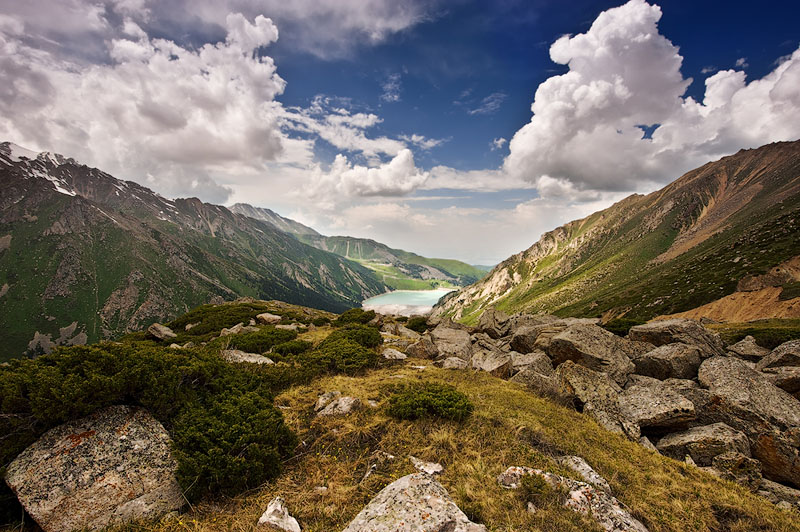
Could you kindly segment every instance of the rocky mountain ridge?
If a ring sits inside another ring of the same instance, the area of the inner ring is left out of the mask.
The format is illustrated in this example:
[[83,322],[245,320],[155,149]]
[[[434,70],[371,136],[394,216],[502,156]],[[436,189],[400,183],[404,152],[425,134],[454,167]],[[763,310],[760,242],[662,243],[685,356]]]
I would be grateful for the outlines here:
[[[550,231],[530,248],[504,261],[482,280],[448,297],[433,313],[474,323],[485,309],[492,307],[507,311],[547,312],[576,316],[627,317],[641,319],[687,311],[737,292],[742,280],[763,274],[797,257],[800,246],[800,141],[776,143],[752,150],[746,150],[691,171],[663,189],[644,196],[635,194],[604,210]],[[782,317],[800,317],[800,304],[791,304]],[[795,277],[773,282],[770,287],[784,287],[799,280]]]
[[106,173],[61,156],[47,153],[35,154],[7,142],[0,145],[0,247],[0,315],[16,317],[0,322],[0,335],[6,343],[0,359],[49,351],[56,344],[72,344],[108,338],[179,314],[216,296],[228,299],[241,295],[275,298],[341,311],[387,290],[370,271],[348,260],[306,245],[274,226],[192,198],[169,200],[136,183],[119,180]]

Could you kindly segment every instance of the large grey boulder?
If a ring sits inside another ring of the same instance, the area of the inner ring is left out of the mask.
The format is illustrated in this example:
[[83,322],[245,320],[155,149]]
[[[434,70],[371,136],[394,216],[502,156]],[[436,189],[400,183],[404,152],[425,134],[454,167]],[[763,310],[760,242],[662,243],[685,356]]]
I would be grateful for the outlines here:
[[712,462],[713,468],[718,473],[720,477],[739,484],[754,492],[759,488],[762,480],[762,466],[757,460],[753,459],[746,455],[735,451],[729,451],[715,456]]
[[444,487],[431,476],[424,473],[417,473],[400,478],[387,486],[377,494],[342,532],[486,532],[486,527],[471,522],[452,500]]
[[556,377],[552,375],[546,375],[539,372],[533,367],[529,366],[524,368],[508,380],[516,383],[521,384],[538,395],[548,397],[558,397],[560,393],[559,383]]
[[630,387],[621,393],[619,397],[620,410],[625,417],[643,428],[651,428],[664,429],[684,426],[696,417],[694,404],[670,387],[660,383],[656,385],[638,385]]
[[472,355],[471,364],[473,369],[484,371],[500,378],[509,378],[512,374],[512,360],[510,354],[497,351],[482,350]]
[[387,360],[403,360],[407,358],[407,355],[393,348],[387,348],[382,351],[382,357]]
[[585,404],[583,410],[584,414],[594,419],[601,427],[611,432],[619,434],[635,442],[640,442],[642,438],[640,425],[628,419],[622,412],[618,400],[613,401],[593,401]]
[[800,340],[793,340],[780,345],[758,362],[756,366],[757,370],[764,370],[768,368],[785,367],[796,367],[800,366]]
[[45,532],[64,532],[87,529],[96,530],[113,524],[141,518],[152,519],[182,507],[184,500],[175,476],[177,464],[170,452],[170,438],[163,426],[144,409],[122,406],[111,406],[84,418],[61,425],[49,431],[24,451],[8,466],[6,481],[26,510]]
[[469,368],[469,363],[463,359],[456,357],[450,357],[438,360],[434,363],[438,365],[443,369],[453,369],[460,370]]
[[448,327],[444,324],[441,324],[430,332],[430,336],[431,340],[436,347],[440,356],[448,357],[453,356],[469,361],[472,355],[472,344],[470,334],[465,330]]
[[758,362],[771,351],[758,345],[753,337],[748,335],[743,339],[738,342],[727,347],[727,351],[730,355],[752,362]]
[[800,486],[800,408],[800,402],[785,391],[773,385],[766,376],[748,366],[747,362],[731,357],[713,357],[703,362],[698,373],[699,382],[708,389],[711,396],[710,410],[712,415],[747,434],[750,440],[752,456],[762,463],[764,476],[774,480]]
[[724,423],[717,423],[710,425],[693,427],[685,431],[666,435],[658,441],[656,448],[663,454],[682,461],[686,455],[690,456],[698,466],[710,466],[715,456],[728,452],[738,452],[748,457],[751,455],[749,442],[746,435]]
[[783,502],[787,502],[795,508],[800,510],[800,490],[789,487],[763,478],[757,492],[761,496],[776,504]]
[[543,351],[534,351],[526,354],[522,354],[511,350],[510,354],[512,363],[512,371],[518,372],[526,368],[530,368],[543,375],[553,375],[554,369],[550,358]]
[[147,332],[153,336],[160,340],[167,340],[176,338],[177,334],[173,330],[166,326],[159,323],[154,323],[148,327]]
[[439,351],[437,347],[433,342],[429,336],[422,336],[420,340],[413,344],[409,345],[406,349],[406,354],[415,358],[434,359],[439,355]]
[[596,371],[605,372],[620,385],[624,385],[628,375],[634,372],[635,367],[630,357],[648,350],[653,347],[634,343],[624,339],[598,326],[590,324],[577,324],[570,326],[552,338],[547,352],[556,366],[568,360]]
[[771,383],[796,397],[800,391],[800,367],[796,366],[784,366],[780,367],[765,368],[762,372]]
[[267,312],[256,315],[256,319],[261,323],[270,325],[273,324],[277,324],[281,322],[282,318],[281,316]]
[[477,328],[482,332],[488,335],[493,339],[497,339],[507,335],[510,331],[512,323],[510,316],[493,308],[491,308],[483,312],[479,320]]
[[684,319],[672,319],[668,320],[655,321],[645,324],[632,327],[629,331],[628,336],[631,340],[647,342],[657,346],[672,343],[684,343],[697,346],[701,349],[705,357],[725,354],[723,342],[718,334],[709,331],[696,321]]
[[549,345],[551,338],[567,328],[570,324],[579,323],[574,320],[566,320],[548,315],[539,315],[535,316],[521,316],[512,318],[513,324],[510,332],[511,336],[510,347],[516,351],[522,353],[527,353],[537,350],[545,350]]
[[618,397],[622,390],[607,374],[593,370],[570,361],[566,361],[555,369],[560,392],[563,396],[575,399],[579,406],[589,402],[608,401],[616,402]]
[[511,466],[497,478],[501,486],[508,489],[514,489],[520,487],[522,478],[529,475],[539,476],[549,485],[556,490],[566,492],[563,503],[566,508],[594,519],[602,529],[608,532],[648,532],[647,528],[627,511],[622,504],[607,491],[603,489],[598,489],[588,483],[577,481],[536,469],[525,467]]
[[610,486],[607,481],[592,468],[582,457],[571,455],[557,457],[556,461],[560,464],[579,474],[583,480],[605,491],[610,494],[612,491]]
[[640,375],[647,376],[662,380],[671,378],[688,379],[695,378],[702,359],[700,348],[691,345],[680,343],[665,344],[643,354],[634,357],[635,372]]

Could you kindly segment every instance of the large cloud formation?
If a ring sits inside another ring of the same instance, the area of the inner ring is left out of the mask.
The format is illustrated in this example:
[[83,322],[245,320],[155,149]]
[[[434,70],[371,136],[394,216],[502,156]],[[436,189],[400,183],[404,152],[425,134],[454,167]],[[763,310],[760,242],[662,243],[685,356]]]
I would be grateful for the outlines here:
[[[551,60],[570,67],[567,73],[549,78],[538,87],[532,106],[533,118],[516,133],[509,144],[510,152],[504,163],[504,171],[538,184],[544,177],[570,181],[580,189],[633,190],[676,178],[689,169],[742,148],[754,147],[778,140],[792,140],[800,137],[800,50],[784,60],[765,78],[747,83],[743,71],[725,70],[707,78],[705,96],[701,103],[683,95],[692,79],[685,79],[680,72],[682,58],[677,47],[657,31],[662,9],[643,0],[630,0],[627,4],[601,13],[586,33],[561,37],[550,48]],[[640,126],[650,126],[660,124],[651,137],[646,139]]]

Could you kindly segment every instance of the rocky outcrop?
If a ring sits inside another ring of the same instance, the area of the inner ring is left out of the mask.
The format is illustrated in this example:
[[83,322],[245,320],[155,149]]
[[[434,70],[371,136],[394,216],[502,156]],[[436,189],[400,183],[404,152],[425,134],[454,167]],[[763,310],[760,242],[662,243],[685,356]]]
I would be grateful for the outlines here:
[[551,375],[555,372],[550,358],[543,351],[534,351],[526,354],[522,354],[511,350],[510,354],[512,363],[512,371],[516,373],[524,369],[529,368],[543,375]]
[[673,344],[666,344],[633,358],[636,374],[663,380],[671,378],[692,379],[696,377],[698,369],[702,361],[700,348],[688,344],[677,343]]
[[585,481],[605,491],[610,494],[612,491],[610,486],[606,480],[600,475],[581,457],[572,455],[557,457],[557,462],[579,474]]
[[471,365],[473,369],[481,370],[501,378],[507,378],[511,376],[512,372],[512,359],[510,354],[497,350],[492,351],[488,350],[481,350],[474,354],[471,359]]
[[538,395],[549,397],[554,397],[559,396],[560,392],[558,379],[552,375],[545,375],[541,373],[534,367],[530,366],[524,368],[513,376],[510,381],[523,385]]
[[507,335],[512,325],[512,321],[510,317],[504,313],[493,308],[490,308],[483,313],[480,318],[478,324],[478,329],[492,338],[497,339]]
[[449,357],[436,362],[438,364],[444,369],[465,369],[469,366],[468,362],[460,358],[456,357]]
[[793,340],[780,345],[769,354],[762,358],[756,365],[756,369],[763,370],[770,368],[783,367],[800,367],[800,340]]
[[719,335],[710,332],[696,321],[684,319],[672,319],[668,320],[656,321],[632,327],[629,331],[628,336],[631,340],[648,342],[657,346],[673,343],[683,343],[699,347],[705,357],[725,354],[724,345]]
[[551,339],[547,352],[553,360],[554,366],[569,360],[596,371],[605,372],[620,385],[624,384],[628,375],[634,372],[635,367],[629,356],[652,348],[652,346],[645,346],[625,340],[596,325],[584,324],[570,325]]
[[267,312],[256,315],[256,320],[263,324],[272,325],[280,323],[282,319],[282,317],[278,315]]
[[670,387],[660,383],[656,385],[635,385],[625,390],[619,397],[620,410],[626,418],[644,428],[650,428],[663,429],[683,426],[696,417],[694,404]]
[[712,462],[713,468],[717,473],[721,477],[744,486],[754,492],[760,487],[762,479],[761,463],[740,452],[730,451],[718,455],[714,457]]
[[429,336],[423,336],[419,341],[411,345],[406,348],[406,354],[413,357],[417,358],[434,359],[439,355],[439,351],[437,347],[433,342]]
[[147,332],[156,338],[163,341],[173,339],[177,337],[177,335],[173,330],[166,326],[158,323],[154,323],[148,327]]
[[417,473],[400,478],[387,486],[377,494],[342,532],[486,532],[486,527],[471,522],[452,500],[446,490],[430,475],[423,473]]
[[221,353],[222,358],[228,362],[233,363],[248,363],[262,365],[271,365],[275,362],[269,358],[259,354],[249,353],[239,350],[233,350],[223,350]]
[[622,390],[608,375],[577,364],[571,361],[567,361],[558,366],[555,373],[557,378],[560,391],[564,396],[573,398],[577,401],[579,406],[589,402],[602,402],[606,401],[615,402]]
[[600,527],[609,532],[648,532],[647,528],[630,514],[617,499],[604,489],[598,489],[585,482],[580,482],[536,469],[524,467],[510,467],[497,478],[500,485],[509,489],[519,488],[523,476],[532,475],[540,476],[550,487],[567,493],[563,501],[563,505],[573,511],[590,517],[596,521]]
[[403,360],[407,358],[407,355],[393,348],[387,348],[382,351],[382,357],[387,360]]
[[786,366],[782,367],[764,368],[763,373],[772,384],[788,393],[792,394],[797,398],[800,393],[800,367],[796,366]]
[[183,497],[175,476],[178,465],[170,453],[170,438],[160,423],[143,409],[124,406],[112,406],[81,419],[64,424],[49,431],[24,451],[8,466],[6,480],[24,508],[45,532],[64,532],[87,529],[95,530],[117,523],[139,518],[156,518],[183,505]]
[[337,396],[324,405],[322,409],[318,411],[317,415],[322,417],[346,415],[358,409],[362,406],[360,399],[348,396]]
[[730,355],[752,362],[758,362],[771,351],[758,345],[753,337],[748,335],[743,339],[738,342],[727,347],[727,351]]
[[260,526],[265,525],[289,532],[301,532],[301,529],[296,519],[289,514],[284,501],[281,497],[276,497],[271,501],[263,514],[262,514],[257,523]]
[[694,427],[682,432],[674,433],[665,436],[657,443],[656,448],[663,454],[682,461],[686,455],[690,456],[698,466],[710,466],[715,456],[729,452],[738,452],[748,457],[751,455],[749,442],[745,434],[736,430],[724,423],[717,423],[710,425]]
[[453,356],[469,361],[472,355],[472,344],[470,336],[468,332],[464,330],[449,327],[445,324],[441,324],[429,332],[431,340],[435,345],[440,356],[448,357]]

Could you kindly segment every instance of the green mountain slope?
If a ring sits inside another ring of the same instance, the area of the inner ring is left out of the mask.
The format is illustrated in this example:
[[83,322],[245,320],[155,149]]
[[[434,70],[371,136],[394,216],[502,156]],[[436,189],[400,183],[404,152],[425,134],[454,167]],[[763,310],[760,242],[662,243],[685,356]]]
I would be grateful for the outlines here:
[[754,150],[744,150],[690,172],[668,186],[647,196],[633,195],[607,209],[580,220],[573,221],[546,234],[529,249],[502,262],[482,281],[451,295],[434,310],[434,315],[449,316],[469,322],[475,320],[489,306],[512,312],[521,310],[579,316],[625,317],[642,319],[689,310],[735,292],[743,279],[764,274],[800,253],[800,142],[773,144]]
[[451,287],[466,286],[484,277],[488,270],[473,266],[456,260],[446,259],[427,258],[404,250],[394,249],[373,240],[346,236],[325,236],[308,227],[293,220],[281,216],[268,209],[255,207],[247,204],[238,203],[230,207],[233,212],[271,223],[276,227],[295,236],[300,240],[319,249],[333,253],[359,263],[373,271],[379,280],[394,289],[429,289],[439,287]]
[[276,299],[337,311],[359,305],[362,300],[387,290],[369,270],[335,255],[308,246],[273,226],[193,198],[170,201],[135,183],[120,181],[105,173],[51,154],[28,155],[6,142],[0,145],[0,251],[0,334],[3,344],[0,360],[30,353],[46,352],[56,343],[82,343],[115,336],[178,315],[217,296],[227,299],[243,296]]

